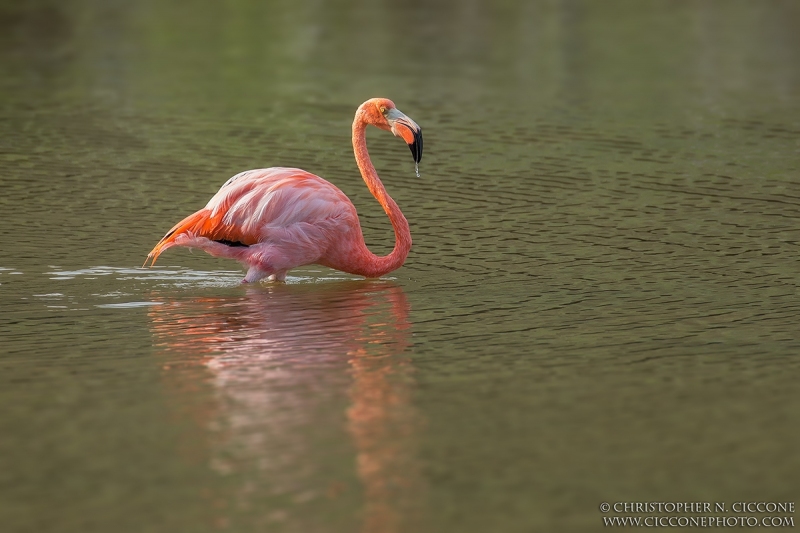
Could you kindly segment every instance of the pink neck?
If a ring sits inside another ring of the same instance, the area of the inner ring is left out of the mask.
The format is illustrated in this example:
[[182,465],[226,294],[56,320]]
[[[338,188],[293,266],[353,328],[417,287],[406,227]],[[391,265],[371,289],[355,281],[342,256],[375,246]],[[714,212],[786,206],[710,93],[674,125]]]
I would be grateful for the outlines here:
[[[363,178],[370,192],[378,201],[388,216],[395,232],[395,245],[392,251],[388,255],[379,257],[368,250],[364,242],[363,247],[363,257],[356,269],[350,272],[372,278],[376,278],[386,274],[402,266],[411,247],[412,241],[408,223],[395,201],[388,195],[370,159],[367,148],[365,132],[367,124],[364,120],[359,109],[353,124],[353,143],[356,162]],[[363,244],[363,234],[361,238]]]

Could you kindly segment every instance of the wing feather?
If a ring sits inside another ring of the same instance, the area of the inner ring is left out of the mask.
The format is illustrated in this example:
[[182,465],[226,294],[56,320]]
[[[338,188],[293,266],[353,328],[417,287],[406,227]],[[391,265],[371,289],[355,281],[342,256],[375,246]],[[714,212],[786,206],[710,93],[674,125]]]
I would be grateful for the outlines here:
[[[176,224],[154,248],[148,256],[154,262],[163,251],[177,244],[176,239],[183,235],[192,239],[201,237],[215,241],[249,246],[268,241],[273,232],[278,239],[285,239],[287,229],[302,223],[297,229],[317,225],[328,226],[327,221],[344,217],[357,217],[351,202],[337,187],[319,177],[299,169],[277,167],[246,171],[230,178],[210,200],[204,208]],[[292,235],[305,233],[292,231]],[[312,232],[327,236],[325,232]]]

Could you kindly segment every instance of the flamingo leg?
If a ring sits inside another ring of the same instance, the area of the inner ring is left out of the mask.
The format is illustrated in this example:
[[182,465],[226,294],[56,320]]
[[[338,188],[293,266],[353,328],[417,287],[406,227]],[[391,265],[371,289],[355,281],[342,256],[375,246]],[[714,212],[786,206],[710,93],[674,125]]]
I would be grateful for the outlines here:
[[268,270],[265,270],[259,266],[251,266],[248,270],[245,277],[241,283],[253,283],[265,278],[273,275],[273,273]]
[[265,278],[269,281],[285,282],[287,270],[277,271],[273,269],[265,269],[262,264],[257,266],[250,266],[245,277],[241,282],[242,284],[249,283],[253,283],[261,280]]
[[284,272],[280,272],[270,275],[268,278],[269,281],[285,282],[285,280],[287,272],[283,271]]

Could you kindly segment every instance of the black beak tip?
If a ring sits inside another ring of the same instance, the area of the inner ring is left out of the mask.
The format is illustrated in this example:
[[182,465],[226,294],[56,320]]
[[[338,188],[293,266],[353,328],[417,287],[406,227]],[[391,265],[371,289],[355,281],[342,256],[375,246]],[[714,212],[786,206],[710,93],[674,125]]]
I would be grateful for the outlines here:
[[416,164],[421,161],[423,149],[423,140],[422,136],[421,131],[414,132],[414,141],[408,145],[412,153],[413,158]]

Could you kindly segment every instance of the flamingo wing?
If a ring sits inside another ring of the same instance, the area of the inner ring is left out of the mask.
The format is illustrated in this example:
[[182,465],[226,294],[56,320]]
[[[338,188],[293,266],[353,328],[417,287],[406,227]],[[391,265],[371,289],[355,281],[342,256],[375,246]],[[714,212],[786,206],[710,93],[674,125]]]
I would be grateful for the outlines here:
[[358,218],[351,202],[337,187],[319,177],[300,169],[276,167],[246,171],[231,177],[210,200],[205,207],[176,224],[154,248],[148,256],[154,262],[163,251],[175,245],[203,248],[211,254],[244,260],[244,249],[262,244],[297,245],[297,261],[307,261],[309,256],[324,252],[326,241],[336,238],[335,232],[358,225]]

